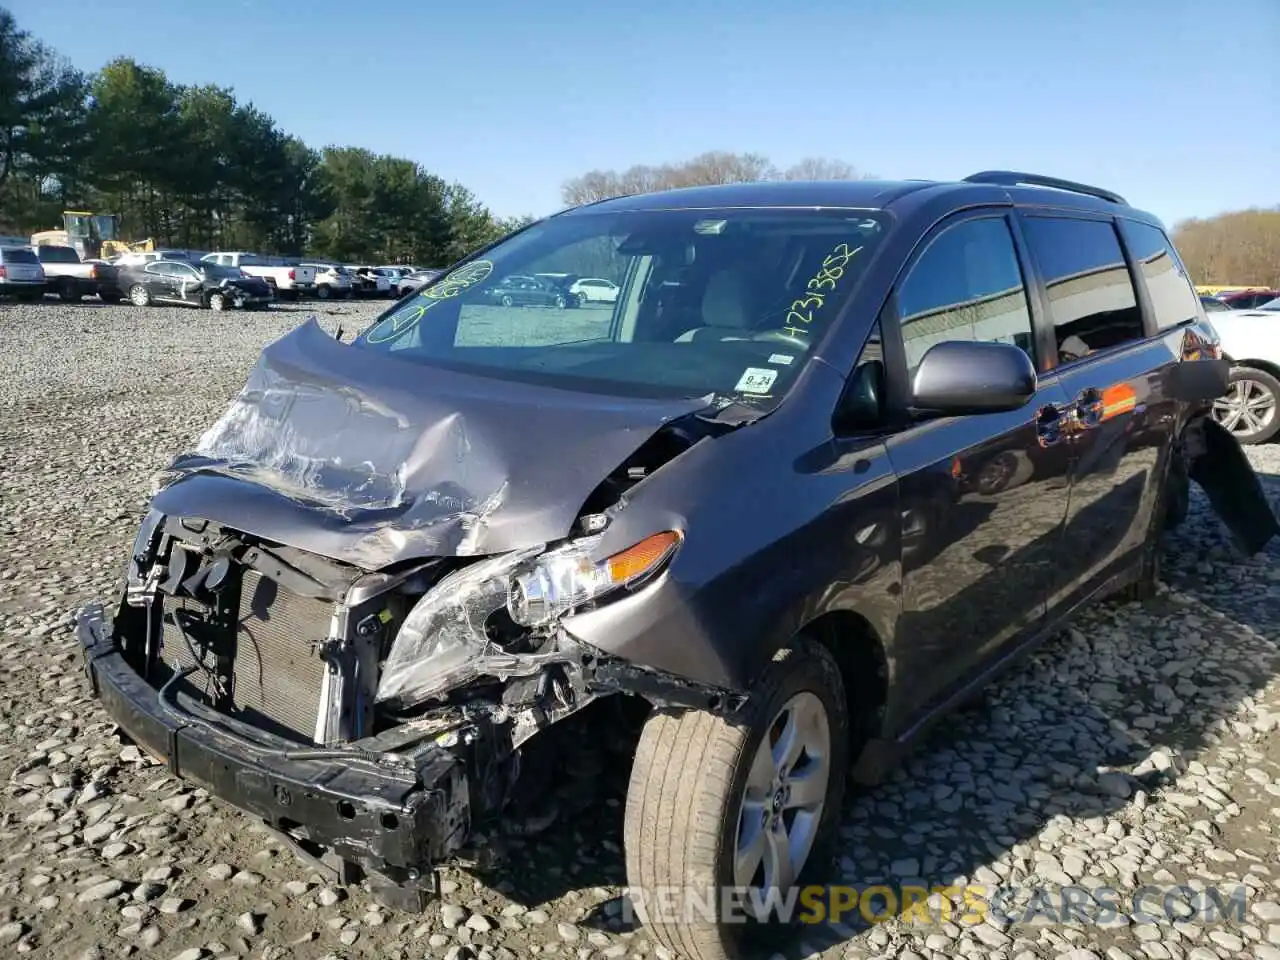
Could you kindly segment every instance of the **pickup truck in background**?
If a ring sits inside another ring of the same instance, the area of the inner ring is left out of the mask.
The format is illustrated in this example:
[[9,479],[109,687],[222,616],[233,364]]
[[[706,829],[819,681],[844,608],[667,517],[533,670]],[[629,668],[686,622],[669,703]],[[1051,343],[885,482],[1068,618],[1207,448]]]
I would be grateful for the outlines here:
[[248,275],[263,278],[278,298],[295,300],[304,295],[313,295],[316,291],[316,273],[314,267],[290,264],[280,257],[271,257],[249,252],[218,252],[205,255],[203,261],[229,267],[236,267]]
[[119,302],[121,295],[115,283],[116,267],[100,261],[82,262],[76,250],[68,246],[42,244],[33,248],[43,267],[46,279],[45,293],[56,293],[62,301],[77,302],[84,296],[100,295],[103,302]]

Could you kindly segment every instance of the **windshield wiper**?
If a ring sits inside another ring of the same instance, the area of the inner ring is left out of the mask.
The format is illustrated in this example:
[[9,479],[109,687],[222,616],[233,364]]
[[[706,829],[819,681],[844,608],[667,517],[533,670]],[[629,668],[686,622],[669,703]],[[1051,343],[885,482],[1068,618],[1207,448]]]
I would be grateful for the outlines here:
[[730,395],[722,394],[711,394],[708,408],[698,412],[695,416],[706,421],[739,426],[763,417],[767,413]]

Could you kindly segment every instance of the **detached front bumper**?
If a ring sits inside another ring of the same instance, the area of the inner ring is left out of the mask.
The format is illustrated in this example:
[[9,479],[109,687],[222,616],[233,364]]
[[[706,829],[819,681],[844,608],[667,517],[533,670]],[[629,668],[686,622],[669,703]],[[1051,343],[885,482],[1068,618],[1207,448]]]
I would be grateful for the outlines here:
[[435,890],[433,867],[461,845],[471,829],[467,774],[460,760],[430,740],[398,753],[377,753],[373,740],[359,741],[344,749],[308,748],[261,733],[233,729],[214,715],[203,716],[197,704],[182,703],[170,692],[152,687],[128,664],[108,628],[101,604],[91,604],[78,613],[77,636],[93,692],[113,719],[134,741],[167,764],[171,772],[271,825],[301,853],[333,868],[345,882],[355,865],[387,904],[404,909],[420,909]]

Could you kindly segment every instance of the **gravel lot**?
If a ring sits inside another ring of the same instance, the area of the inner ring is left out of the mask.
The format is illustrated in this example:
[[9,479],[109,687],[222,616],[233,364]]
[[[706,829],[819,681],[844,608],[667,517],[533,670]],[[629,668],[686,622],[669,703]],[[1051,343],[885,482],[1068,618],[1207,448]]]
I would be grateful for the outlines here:
[[[315,311],[327,329],[360,327],[385,303],[289,305],[258,314],[49,303],[0,308],[0,690],[0,953],[74,960],[122,955],[187,960],[208,958],[649,957],[668,955],[619,919],[621,796],[605,788],[594,815],[531,839],[478,840],[467,867],[444,872],[444,901],[416,919],[379,911],[361,891],[335,892],[237,812],[180,783],[116,738],[113,726],[88,695],[70,627],[73,610],[86,598],[110,596],[154,472],[216,416],[241,384],[260,346]],[[1107,886],[1130,892],[1143,884],[1248,887],[1250,905],[1244,922],[1210,923],[1112,919],[1104,925],[886,924],[808,928],[786,956],[944,958],[1280,958],[1280,651],[1280,544],[1261,557],[1239,558],[1197,492],[1189,524],[1168,542],[1167,590],[1146,605],[1110,606],[1092,613],[939,733],[887,785],[849,800],[833,879],[860,882],[897,876],[987,883]],[[1249,452],[1262,473],[1280,475],[1280,447]],[[1280,499],[1280,476],[1266,480],[1274,500]]]

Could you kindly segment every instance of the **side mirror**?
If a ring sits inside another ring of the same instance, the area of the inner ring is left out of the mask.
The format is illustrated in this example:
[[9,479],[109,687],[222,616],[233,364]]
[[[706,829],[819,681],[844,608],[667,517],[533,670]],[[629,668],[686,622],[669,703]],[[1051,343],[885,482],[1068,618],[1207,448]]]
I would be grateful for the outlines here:
[[913,377],[911,405],[917,412],[950,415],[961,415],[1017,410],[1031,401],[1037,389],[1038,378],[1031,360],[1023,350],[1011,344],[997,342],[946,341],[933,345],[923,356]]

